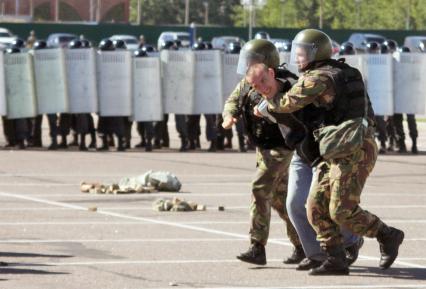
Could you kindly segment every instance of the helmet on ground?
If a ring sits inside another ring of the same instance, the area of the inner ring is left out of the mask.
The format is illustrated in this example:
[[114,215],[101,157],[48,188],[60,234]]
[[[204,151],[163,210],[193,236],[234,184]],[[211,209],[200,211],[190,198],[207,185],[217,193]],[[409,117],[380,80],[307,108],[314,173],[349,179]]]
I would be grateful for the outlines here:
[[276,69],[279,66],[280,62],[279,54],[277,49],[273,43],[267,40],[261,39],[255,39],[247,42],[243,47],[240,52],[239,60],[238,62],[237,73],[241,75],[245,75],[248,69],[252,64],[261,63],[265,64],[267,67]]
[[315,29],[306,29],[301,31],[297,34],[292,42],[290,61],[291,64],[302,65],[306,65],[313,62],[318,61],[326,60],[331,58],[332,54],[332,43],[330,37],[325,33],[319,30]]

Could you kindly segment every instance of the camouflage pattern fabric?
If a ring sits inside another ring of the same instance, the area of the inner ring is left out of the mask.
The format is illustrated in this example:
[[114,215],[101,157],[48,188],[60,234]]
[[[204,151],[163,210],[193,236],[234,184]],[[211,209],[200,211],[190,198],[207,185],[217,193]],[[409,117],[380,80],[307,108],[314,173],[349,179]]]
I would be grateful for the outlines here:
[[250,236],[251,240],[266,245],[269,233],[271,214],[271,207],[275,209],[286,224],[287,235],[294,246],[300,246],[301,244],[297,234],[288,216],[285,203],[286,205],[288,177],[288,170],[291,159],[294,152],[281,148],[271,149],[265,149],[257,148],[256,152],[257,162],[257,171],[254,179],[252,183],[252,201],[250,210],[251,220]]
[[371,128],[364,141],[363,146],[352,154],[346,157],[323,162],[318,165],[314,178],[314,183],[309,194],[307,204],[307,211],[308,219],[317,234],[317,238],[320,242],[322,247],[338,245],[342,243],[339,226],[345,226],[355,234],[370,237],[376,237],[378,230],[383,224],[378,217],[363,209],[359,206],[361,193],[367,178],[373,169],[377,158],[377,145],[374,139],[373,132]]

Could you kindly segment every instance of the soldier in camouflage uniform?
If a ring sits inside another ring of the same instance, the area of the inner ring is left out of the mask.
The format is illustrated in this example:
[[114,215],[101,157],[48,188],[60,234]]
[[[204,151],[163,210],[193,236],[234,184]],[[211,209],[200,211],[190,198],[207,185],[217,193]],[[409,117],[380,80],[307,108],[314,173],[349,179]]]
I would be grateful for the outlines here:
[[246,80],[269,101],[268,109],[274,112],[289,113],[303,109],[310,104],[325,108],[324,113],[320,114],[316,120],[309,120],[321,128],[340,124],[359,117],[369,120],[363,142],[360,146],[343,156],[328,158],[318,164],[307,203],[307,213],[309,221],[316,232],[322,248],[327,252],[327,258],[320,267],[311,269],[310,275],[348,275],[349,271],[342,243],[339,226],[345,226],[355,234],[368,237],[376,237],[380,245],[381,258],[379,264],[380,268],[385,269],[389,268],[397,257],[399,247],[404,239],[404,233],[398,229],[388,226],[376,216],[364,210],[359,206],[361,193],[366,180],[373,168],[376,161],[378,149],[374,139],[374,114],[359,71],[340,61],[330,59],[332,54],[331,42],[329,37],[321,31],[313,29],[307,29],[298,33],[292,43],[291,62],[297,65],[302,74],[297,83],[286,93],[279,93],[276,87],[277,83],[270,85],[273,74],[262,65],[254,65],[247,71]]
[[[248,251],[236,257],[242,261],[260,265],[266,265],[265,246],[267,242],[269,233],[271,213],[271,207],[275,209],[286,224],[287,234],[291,242],[295,247],[293,255],[284,262],[287,263],[299,263],[305,256],[296,232],[288,217],[285,204],[287,191],[288,169],[293,153],[291,149],[286,145],[277,125],[269,122],[262,118],[253,115],[253,108],[262,100],[262,96],[254,91],[243,79],[237,86],[225,103],[222,125],[224,129],[230,129],[240,116],[247,129],[248,135],[256,146],[257,168],[256,174],[252,183],[251,224],[250,233],[251,245]],[[264,40],[252,40],[246,44],[245,50],[258,55],[261,62],[273,68],[278,67],[279,63],[279,53],[271,42]]]

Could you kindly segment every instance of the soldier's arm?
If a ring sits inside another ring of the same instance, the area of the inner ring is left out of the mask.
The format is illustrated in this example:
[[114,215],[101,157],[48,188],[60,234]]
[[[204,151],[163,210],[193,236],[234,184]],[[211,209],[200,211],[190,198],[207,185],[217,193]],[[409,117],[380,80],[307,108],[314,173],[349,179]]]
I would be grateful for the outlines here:
[[272,98],[268,100],[268,109],[274,112],[281,113],[290,113],[298,110],[312,103],[317,102],[322,95],[327,91],[327,84],[325,79],[320,76],[316,75],[309,75],[309,74],[299,78],[298,82],[286,93],[281,92],[276,95]]

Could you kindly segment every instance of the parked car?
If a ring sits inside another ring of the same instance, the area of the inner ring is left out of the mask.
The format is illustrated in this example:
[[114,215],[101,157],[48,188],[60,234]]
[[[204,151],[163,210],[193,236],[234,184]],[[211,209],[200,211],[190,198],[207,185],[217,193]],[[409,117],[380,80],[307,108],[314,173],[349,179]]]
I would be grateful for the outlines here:
[[426,52],[425,47],[426,49],[426,36],[407,36],[404,41],[404,46],[405,46],[409,48],[411,52]]
[[382,44],[386,39],[387,38],[383,36],[378,34],[362,33],[354,33],[349,37],[348,41],[352,43],[354,47],[357,52],[364,52],[366,47],[366,44],[370,42],[376,42],[380,44]]
[[271,38],[273,39],[269,39],[276,47],[279,52],[286,52],[288,49],[289,45],[291,45],[291,41],[289,39]]
[[12,34],[11,31],[5,28],[0,28],[0,49],[4,49],[7,48],[12,45],[12,44],[16,39],[17,37]]
[[68,46],[69,42],[71,42],[73,40],[78,39],[78,36],[73,34],[65,33],[55,33],[49,35],[46,42],[47,42],[47,47],[50,48],[63,48]]
[[176,40],[183,47],[189,47],[190,45],[190,34],[187,32],[173,32],[167,31],[169,32],[162,32],[159,37],[158,39],[157,46],[159,51],[164,45],[165,47],[166,42],[169,41],[175,42]]
[[213,37],[211,41],[213,48],[214,49],[218,49],[226,51],[231,43],[236,43],[236,42],[240,43],[241,48],[244,44],[244,40],[237,36],[219,36],[217,37]]
[[138,40],[135,36],[129,35],[114,35],[109,38],[109,39],[113,41],[121,40],[124,41],[128,50],[136,50],[139,48],[139,44]]

